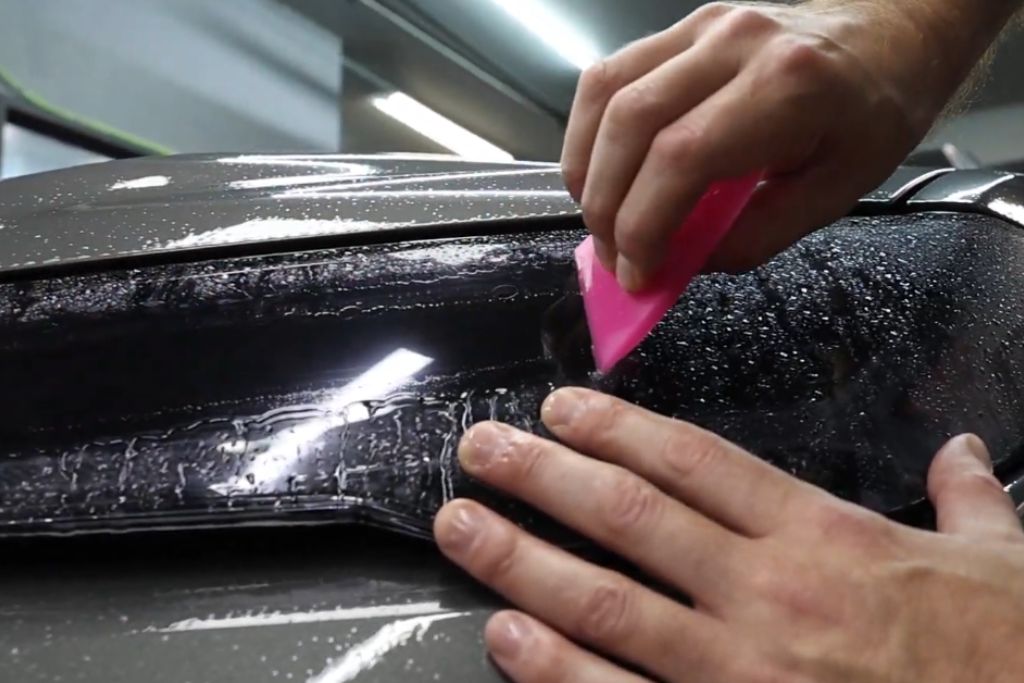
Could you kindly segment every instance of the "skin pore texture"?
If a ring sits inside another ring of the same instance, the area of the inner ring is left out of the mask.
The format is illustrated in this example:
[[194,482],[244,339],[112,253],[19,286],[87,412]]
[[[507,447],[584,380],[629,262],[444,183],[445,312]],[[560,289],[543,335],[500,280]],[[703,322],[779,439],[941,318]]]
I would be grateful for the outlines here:
[[[1024,678],[1024,535],[1016,509],[993,475],[986,445],[969,434],[952,440],[934,457],[927,490],[938,515],[936,532],[904,527],[791,477],[713,434],[584,389],[560,389],[543,406],[542,419],[558,443],[491,422],[474,426],[461,441],[459,460],[468,475],[523,500],[618,554],[671,591],[666,593],[547,544],[473,501],[455,500],[440,511],[434,526],[439,547],[449,558],[515,606],[492,617],[484,636],[493,661],[516,683],[636,683],[652,680],[680,683],[1007,683]],[[893,171],[983,68],[985,56],[1021,4],[1005,0],[814,0],[799,5],[710,3],[664,31],[627,46],[582,75],[570,119],[562,162],[566,182],[598,243],[598,255],[626,288],[640,289],[659,267],[666,242],[710,182],[766,169],[767,180],[709,266],[730,271],[755,267],[811,231],[839,217]]]

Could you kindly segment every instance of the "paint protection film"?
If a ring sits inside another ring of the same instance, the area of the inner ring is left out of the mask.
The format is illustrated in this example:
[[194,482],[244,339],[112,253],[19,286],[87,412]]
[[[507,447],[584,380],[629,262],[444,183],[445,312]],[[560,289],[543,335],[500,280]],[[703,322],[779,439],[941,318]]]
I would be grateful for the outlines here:
[[414,534],[427,534],[434,511],[450,497],[471,494],[529,526],[564,539],[561,532],[534,513],[469,481],[457,467],[459,435],[474,421],[496,418],[539,433],[538,406],[549,391],[563,384],[585,384],[712,429],[786,470],[869,508],[893,514],[922,505],[926,467],[945,438],[970,430],[986,438],[1001,469],[1014,465],[1024,434],[1021,276],[1024,272],[1024,234],[997,219],[957,214],[920,214],[885,218],[850,218],[814,235],[755,273],[700,277],[649,339],[607,376],[584,374],[545,353],[540,323],[573,277],[571,253],[583,234],[573,222],[549,232],[447,239],[163,266],[0,284],[0,529],[7,534],[252,523],[367,522]]

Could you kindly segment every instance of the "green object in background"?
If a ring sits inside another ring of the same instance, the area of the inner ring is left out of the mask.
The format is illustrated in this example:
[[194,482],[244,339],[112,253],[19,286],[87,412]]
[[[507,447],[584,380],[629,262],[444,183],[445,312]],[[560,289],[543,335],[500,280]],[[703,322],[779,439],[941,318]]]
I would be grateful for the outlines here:
[[32,106],[49,115],[84,129],[139,150],[142,154],[163,155],[174,154],[173,150],[167,147],[120,130],[107,124],[85,117],[76,114],[49,102],[40,95],[24,87],[4,69],[0,67],[0,85],[6,88]]

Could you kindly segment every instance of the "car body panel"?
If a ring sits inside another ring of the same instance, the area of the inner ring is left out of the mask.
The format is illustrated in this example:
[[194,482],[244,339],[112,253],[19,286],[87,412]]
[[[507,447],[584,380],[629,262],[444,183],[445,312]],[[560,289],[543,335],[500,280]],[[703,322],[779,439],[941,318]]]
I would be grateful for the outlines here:
[[[441,156],[261,155],[184,155],[127,160],[24,177],[7,180],[0,188],[0,277],[52,270],[54,266],[106,267],[141,256],[193,260],[224,253],[243,254],[315,244],[330,246],[385,239],[400,239],[427,226],[448,230],[468,224],[479,233],[488,224],[579,215],[579,209],[564,190],[559,169],[554,164],[469,162]],[[906,166],[863,199],[862,210],[894,204],[915,189],[947,171]]]
[[[96,166],[20,181],[15,208],[8,183],[0,183],[0,252],[13,245],[0,273],[0,376],[4,377],[0,503],[5,519],[0,576],[0,681],[501,681],[482,650],[481,626],[502,602],[447,564],[425,537],[436,506],[454,495],[472,495],[494,503],[521,523],[589,555],[598,553],[553,524],[471,483],[458,470],[453,448],[466,424],[493,416],[540,431],[535,414],[546,390],[565,383],[593,386],[717,430],[791,472],[867,506],[927,526],[922,476],[938,443],[959,431],[976,430],[989,440],[1002,479],[1024,504],[1021,470],[1024,305],[1016,294],[1024,264],[1023,234],[1006,195],[999,213],[979,205],[984,178],[963,179],[975,200],[956,203],[955,172],[905,170],[859,205],[860,216],[840,220],[752,274],[702,276],[656,334],[611,375],[580,375],[547,355],[541,342],[543,314],[565,291],[582,225],[552,166],[475,166],[439,159],[264,157],[247,165],[192,157]],[[321,457],[290,459],[291,475],[375,470],[383,478],[311,476],[297,486],[286,477],[234,478],[243,491],[209,492],[224,479],[223,457],[295,451],[298,431]],[[404,387],[385,382],[342,407],[330,399],[400,348],[431,359]],[[311,229],[222,232],[250,220],[302,220],[306,201]],[[174,437],[211,418],[215,427],[190,443]],[[338,163],[380,167],[343,178]],[[343,522],[372,522],[391,531],[370,530]],[[89,513],[82,489],[103,504]],[[310,197],[282,200],[290,185]],[[135,514],[149,502],[155,515]],[[44,209],[46,192],[59,201]]]
[[550,164],[500,164],[457,161],[447,157],[365,157],[341,155],[198,155],[133,159],[90,166],[87,173],[78,168],[11,179],[0,185],[0,274],[38,270],[47,266],[108,264],[142,256],[174,255],[176,259],[198,259],[209,253],[244,253],[317,241],[331,245],[356,243],[385,234],[396,240],[424,226],[472,224],[477,231],[486,223],[577,214],[579,209],[564,190],[557,167]]

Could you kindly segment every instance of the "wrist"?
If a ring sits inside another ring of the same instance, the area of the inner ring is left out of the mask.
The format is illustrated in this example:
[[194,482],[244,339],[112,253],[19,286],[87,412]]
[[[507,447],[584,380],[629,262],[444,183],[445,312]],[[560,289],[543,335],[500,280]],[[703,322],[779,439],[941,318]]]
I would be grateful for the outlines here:
[[839,42],[861,58],[863,65],[900,102],[912,129],[922,137],[959,89],[1022,4],[1022,0],[810,0],[806,5],[836,15],[840,20]]

